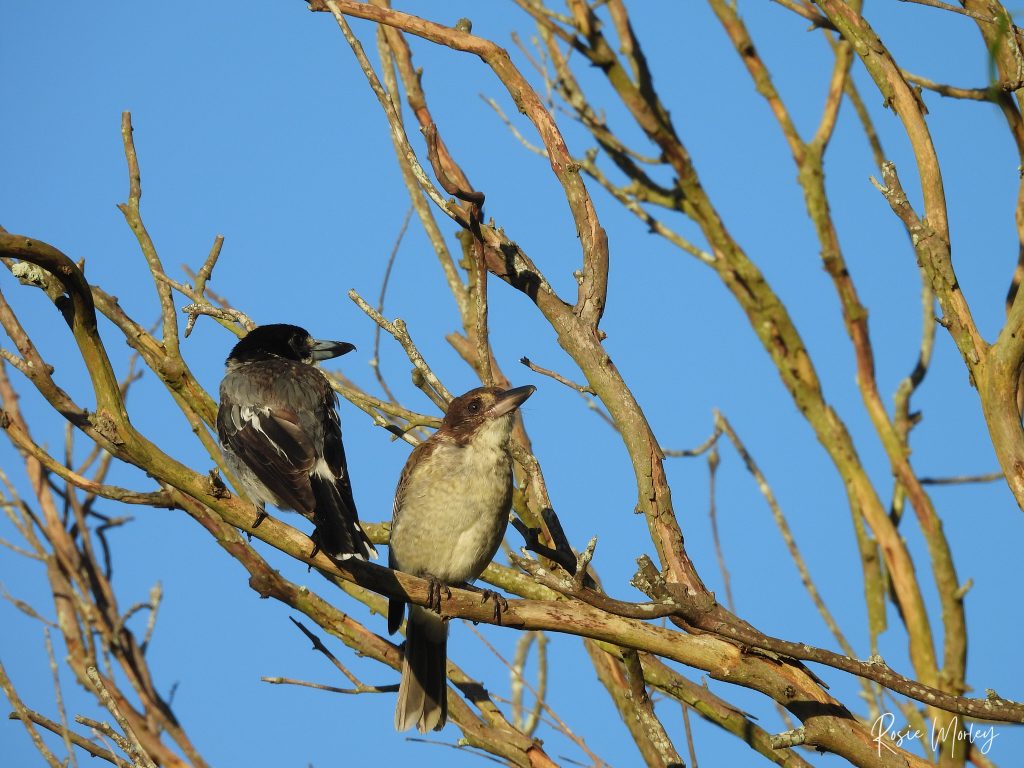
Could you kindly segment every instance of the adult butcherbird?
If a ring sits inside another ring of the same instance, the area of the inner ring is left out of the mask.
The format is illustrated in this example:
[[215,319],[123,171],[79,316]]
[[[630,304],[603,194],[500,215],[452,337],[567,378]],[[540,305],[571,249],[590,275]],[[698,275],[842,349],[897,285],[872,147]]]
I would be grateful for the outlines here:
[[[391,530],[389,564],[393,568],[431,580],[434,586],[457,584],[477,579],[495,554],[505,533],[512,496],[512,461],[508,442],[517,408],[536,390],[532,385],[508,390],[492,387],[477,388],[452,400],[441,427],[427,440],[415,448],[405,466],[396,489]],[[447,620],[429,608],[410,606],[400,685],[395,714],[395,729],[402,732],[415,724],[420,732],[442,729],[447,717],[446,652]],[[389,604],[388,629],[393,634],[402,622],[405,602],[391,597]]]
[[316,367],[317,362],[339,356],[355,349],[352,343],[314,340],[306,330],[289,324],[270,324],[254,328],[233,348],[226,361],[226,374],[221,383],[217,428],[226,463],[245,495],[262,507],[255,526],[265,517],[264,503],[301,513],[315,524],[314,546],[339,559],[376,557],[375,550],[359,526],[343,444],[335,394],[325,374]]

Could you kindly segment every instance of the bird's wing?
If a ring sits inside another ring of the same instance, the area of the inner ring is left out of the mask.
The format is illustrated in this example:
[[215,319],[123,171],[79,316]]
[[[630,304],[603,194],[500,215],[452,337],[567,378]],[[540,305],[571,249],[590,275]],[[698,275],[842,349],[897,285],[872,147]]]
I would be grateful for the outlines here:
[[432,452],[436,446],[428,439],[416,446],[410,455],[402,471],[396,488],[392,514],[392,532],[400,517],[404,501],[404,497],[409,485],[413,471],[420,462],[424,455]]
[[307,516],[313,516],[315,501],[309,475],[316,461],[316,451],[309,437],[300,426],[298,416],[294,411],[279,405],[256,405],[236,402],[223,396],[218,416],[218,432],[221,442],[249,467],[266,487],[286,506]]
[[[411,475],[422,454],[433,449],[429,440],[421,443],[413,450],[402,471],[396,488],[393,506],[391,531],[393,536],[402,511],[405,493],[408,487]],[[389,634],[394,634],[399,628],[404,617],[406,601],[394,597],[389,598],[388,625]],[[399,565],[394,556],[394,548],[389,546],[389,567],[393,569],[399,569]]]
[[329,426],[324,431],[324,459],[335,478],[335,483],[343,508],[349,512],[352,519],[358,518],[343,444],[341,437],[340,420],[332,402],[326,405],[324,412],[327,417]]
[[341,433],[340,420],[336,410],[336,395],[325,382],[322,399],[315,411],[317,417],[316,421],[305,426],[308,431],[322,435],[322,464],[318,463],[311,477],[314,492],[317,497],[317,512],[313,519],[323,539],[322,545],[330,554],[341,555],[353,554],[361,559],[378,557],[376,551],[359,524]]

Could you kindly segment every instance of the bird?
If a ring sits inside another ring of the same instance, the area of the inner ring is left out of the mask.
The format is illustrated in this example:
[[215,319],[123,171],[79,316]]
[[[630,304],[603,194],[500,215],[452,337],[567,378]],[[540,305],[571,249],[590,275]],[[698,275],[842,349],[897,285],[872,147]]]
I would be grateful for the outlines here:
[[343,443],[336,396],[327,377],[315,364],[350,352],[356,348],[348,342],[316,340],[302,327],[288,324],[268,324],[255,327],[233,347],[226,361],[226,373],[221,383],[217,430],[226,465],[244,494],[261,508],[253,527],[265,519],[267,502],[283,510],[295,510],[315,523],[312,557],[320,550],[337,559],[377,557],[375,549],[359,525]]
[[[447,716],[446,650],[448,625],[440,613],[440,589],[476,579],[494,556],[505,534],[512,497],[512,459],[509,446],[515,411],[535,392],[535,386],[526,386],[505,390],[495,387],[478,387],[452,400],[439,430],[413,450],[400,476],[394,502],[389,547],[389,567],[430,580],[433,609],[410,605],[394,723],[397,731],[405,731],[415,724],[420,732],[443,729]],[[389,598],[388,633],[397,632],[405,612],[405,600]]]

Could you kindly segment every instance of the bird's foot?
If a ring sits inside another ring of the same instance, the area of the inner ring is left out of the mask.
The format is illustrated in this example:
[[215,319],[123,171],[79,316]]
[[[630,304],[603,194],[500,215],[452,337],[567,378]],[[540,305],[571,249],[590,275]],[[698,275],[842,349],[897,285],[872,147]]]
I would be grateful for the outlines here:
[[264,520],[268,517],[268,513],[264,507],[260,506],[258,509],[258,512],[254,522],[251,527],[254,530],[259,527]]
[[251,543],[253,535],[252,532],[269,516],[265,508],[261,503],[257,508],[257,515],[249,530],[245,531],[247,537],[247,541]]
[[440,615],[441,613],[441,594],[444,593],[446,599],[451,598],[451,591],[448,585],[431,576],[427,576],[428,586],[427,607]]
[[483,589],[481,593],[481,601],[486,602],[489,600],[494,603],[494,623],[500,626],[502,623],[502,613],[508,610],[508,602],[501,594],[489,589]]
[[502,613],[508,610],[508,601],[500,594],[490,589],[482,588],[472,584],[465,583],[458,586],[463,589],[481,594],[481,602],[493,601],[494,605],[494,623],[501,625],[501,621]]

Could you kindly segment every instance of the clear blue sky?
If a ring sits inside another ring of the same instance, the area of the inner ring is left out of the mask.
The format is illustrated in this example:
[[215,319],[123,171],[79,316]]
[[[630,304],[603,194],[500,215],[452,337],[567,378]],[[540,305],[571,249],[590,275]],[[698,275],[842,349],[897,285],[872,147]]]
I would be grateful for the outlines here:
[[[259,322],[289,321],[360,348],[336,364],[372,391],[372,324],[344,295],[351,287],[374,299],[407,204],[381,113],[331,17],[306,13],[301,2],[78,3],[58,0],[0,6],[0,59],[6,105],[0,127],[0,225],[61,247],[144,325],[156,320],[153,286],[117,204],[128,196],[119,125],[121,110],[132,111],[143,182],[143,215],[168,271],[181,278],[180,264],[199,266],[218,232],[227,239],[212,285]],[[263,674],[338,683],[331,668],[286,619],[292,612],[251,592],[242,571],[183,513],[133,507],[134,523],[114,534],[116,584],[123,607],[142,600],[158,580],[166,595],[149,658],[161,692],[178,686],[173,706],[197,747],[212,765],[478,764],[478,757],[408,741],[391,730],[393,695],[346,697],[259,682]],[[710,433],[713,407],[729,417],[768,476],[826,599],[862,656],[869,654],[858,562],[841,483],[794,407],[741,312],[712,271],[652,236],[591,184],[612,249],[606,344],[667,448],[695,446]],[[711,13],[701,4],[635,3],[634,20],[664,100],[729,226],[790,307],[833,401],[884,496],[891,487],[888,464],[862,410],[835,293],[822,268],[785,142]],[[642,518],[634,515],[635,487],[625,450],[574,393],[519,366],[519,356],[580,378],[526,298],[494,281],[491,312],[497,357],[514,383],[539,386],[524,413],[558,513],[574,546],[599,536],[596,565],[612,595],[640,600],[628,583],[637,555],[653,552]],[[487,192],[487,209],[567,296],[579,261],[578,240],[546,161],[521,149],[478,95],[494,96],[511,116],[515,106],[478,59],[416,43],[413,48],[440,131],[478,188]],[[1018,161],[999,114],[991,105],[955,103],[925,95],[946,183],[957,273],[983,334],[995,337],[1017,251],[1013,220]],[[916,360],[920,321],[916,265],[902,229],[867,178],[876,171],[851,110],[844,106],[825,171],[846,256],[872,321],[881,391],[888,398]],[[1024,517],[1003,485],[934,489],[961,580],[971,578],[969,683],[1023,700],[1020,544]],[[717,506],[739,614],[767,633],[829,647],[833,643],[807,599],[756,487],[730,449],[724,447]],[[914,464],[922,475],[972,474],[997,470],[976,397],[954,347],[940,328],[933,367],[914,404],[926,417],[913,435]],[[915,73],[969,87],[986,83],[986,55],[970,20],[899,3],[870,3],[867,15],[901,63]],[[463,391],[477,382],[442,337],[457,327],[457,316],[426,238],[415,221],[399,252],[384,314],[402,317],[451,391]],[[805,136],[814,129],[831,66],[822,36],[774,3],[746,2],[740,7]],[[640,760],[574,638],[552,639],[551,704],[596,753],[618,767]],[[341,409],[357,501],[364,519],[385,520],[407,450],[344,401]],[[40,626],[0,600],[0,657],[28,705],[55,715]],[[669,463],[673,495],[690,554],[709,586],[723,594],[709,535],[706,467],[702,459]],[[90,392],[68,347],[71,337],[44,297],[7,277],[0,285],[66,386],[87,406]],[[138,384],[129,401],[133,422],[163,436],[165,449],[204,472],[210,462],[151,375]],[[475,31],[512,49],[510,30],[530,35],[511,3],[446,2],[440,22],[471,16]],[[184,346],[191,368],[215,392],[232,337],[202,319]],[[0,582],[14,596],[52,612],[41,567],[0,548]],[[854,66],[883,142],[915,201],[914,173],[898,123]],[[466,625],[454,624],[451,656],[507,697],[507,677]],[[748,764],[747,748],[697,720],[695,738],[701,765]],[[422,411],[432,407],[408,382],[408,364],[398,346],[384,339],[381,366],[404,401]],[[40,764],[20,724],[0,720],[0,751],[12,766]],[[771,731],[784,730],[769,700],[712,681],[711,689],[752,713]],[[365,612],[278,553],[262,548],[274,566],[361,617]],[[35,438],[59,452],[64,428],[28,393],[22,406],[37,419]],[[1009,766],[1024,758],[1024,735],[1000,725],[990,758]],[[337,643],[333,649],[369,683],[397,683],[397,673],[356,659]],[[888,663],[908,672],[902,632],[891,630],[882,645]],[[931,606],[936,604],[919,534],[906,526]],[[70,712],[96,712],[63,669]],[[686,751],[679,714],[669,701],[660,710],[680,749]],[[848,702],[855,685],[835,671],[815,669]],[[482,626],[486,637],[508,655],[516,633]],[[581,154],[592,144],[561,115],[571,150]],[[102,329],[119,366],[128,359],[115,328]],[[2,439],[0,465],[17,476],[18,457]],[[548,730],[550,753],[581,758]],[[591,73],[582,73],[600,101],[608,91]],[[613,126],[636,138],[625,117],[610,111]],[[146,490],[146,479],[125,471],[118,479]],[[372,27],[354,25],[372,51]],[[437,738],[452,743],[459,733],[451,726]],[[384,634],[385,621],[373,616],[367,625]]]

